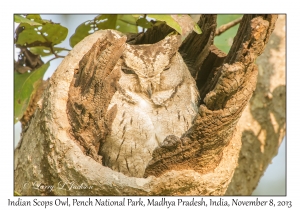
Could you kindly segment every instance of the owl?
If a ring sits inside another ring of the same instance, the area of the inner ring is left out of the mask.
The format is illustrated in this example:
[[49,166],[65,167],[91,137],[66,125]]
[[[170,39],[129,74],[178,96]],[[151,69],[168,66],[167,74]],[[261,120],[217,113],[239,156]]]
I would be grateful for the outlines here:
[[117,90],[113,96],[108,107],[108,111],[113,108],[117,110],[114,119],[112,119],[110,132],[102,143],[99,152],[102,157],[103,165],[107,166],[128,176],[138,177],[142,177],[155,149],[161,146],[167,136],[173,135],[180,137],[190,128],[198,111],[199,93],[195,82],[181,56],[178,51],[180,43],[180,36],[171,35],[160,41],[154,44],[144,45],[132,45],[126,44],[125,49],[121,57],[120,79],[116,84]]

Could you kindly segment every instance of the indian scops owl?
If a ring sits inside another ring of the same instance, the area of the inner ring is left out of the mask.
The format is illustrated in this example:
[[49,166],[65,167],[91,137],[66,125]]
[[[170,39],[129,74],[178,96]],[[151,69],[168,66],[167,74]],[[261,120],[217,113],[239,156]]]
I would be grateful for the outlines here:
[[110,132],[100,148],[100,153],[103,157],[103,165],[107,166],[128,176],[143,177],[146,168],[149,162],[152,158],[152,154],[155,148],[159,147],[167,136],[172,135],[180,137],[190,128],[198,110],[199,93],[195,82],[181,56],[178,52],[178,48],[180,44],[180,36],[171,35],[154,44],[144,45],[132,45],[126,44],[126,47],[121,58],[123,63],[120,69],[121,76],[117,84],[117,91],[113,96],[109,105],[108,110],[117,105],[117,111],[116,116],[113,120]]

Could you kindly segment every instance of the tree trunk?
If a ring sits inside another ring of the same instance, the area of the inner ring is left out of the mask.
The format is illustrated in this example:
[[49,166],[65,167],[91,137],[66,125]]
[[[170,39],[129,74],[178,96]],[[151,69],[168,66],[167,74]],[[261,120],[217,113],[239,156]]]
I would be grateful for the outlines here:
[[227,190],[226,195],[251,195],[267,167],[271,162],[272,158],[277,155],[278,149],[284,137],[286,128],[286,94],[285,59],[286,55],[285,25],[285,15],[279,15],[274,32],[272,34],[264,52],[256,61],[259,70],[256,89],[250,101],[242,115],[237,126],[242,130],[242,148],[239,157],[238,164],[231,182]]
[[[257,87],[259,91],[247,106],[256,85],[257,74],[256,57],[262,53],[275,25],[277,15],[244,15],[230,51],[227,56],[212,45],[216,26],[216,15],[202,15],[198,23],[203,33],[199,35],[193,33],[188,36],[179,49],[189,68],[191,75],[195,78],[202,100],[193,126],[172,147],[160,147],[155,150],[143,178],[129,177],[103,166],[97,150],[101,136],[94,135],[97,130],[104,136],[106,123],[96,109],[107,106],[106,101],[96,100],[97,96],[84,99],[87,85],[102,86],[101,95],[105,95],[108,102],[114,92],[108,88],[104,78],[111,73],[121,53],[124,39],[113,40],[109,34],[118,33],[113,31],[102,31],[92,34],[76,45],[54,73],[42,98],[37,104],[37,108],[27,130],[23,132],[21,141],[15,151],[15,190],[23,195],[198,195],[251,194],[264,170],[276,152],[285,130],[285,116],[281,112],[284,106],[277,107],[272,104],[280,100],[284,105],[285,85],[278,87],[271,80],[276,80],[277,70],[272,77],[267,76],[262,79],[259,73]],[[161,25],[126,41],[132,44],[152,44],[162,39],[172,30],[165,25]],[[74,84],[74,72],[84,75],[89,83]],[[95,61],[95,68],[88,67],[93,76],[88,75],[84,68]],[[251,115],[242,114],[245,108],[251,111]],[[84,108],[85,112],[75,112],[78,107]],[[90,57],[85,55],[95,55],[97,59],[92,61]],[[98,73],[97,69],[105,69],[106,73]],[[247,127],[248,123],[253,123],[252,131]],[[245,176],[250,183],[245,185]],[[82,91],[76,91],[75,87],[80,87]],[[255,155],[249,157],[249,150]],[[269,84],[263,83],[270,78]],[[250,166],[250,170],[243,169]],[[89,102],[82,103],[85,99]],[[265,100],[265,105],[260,100]],[[274,124],[269,124],[268,119]]]

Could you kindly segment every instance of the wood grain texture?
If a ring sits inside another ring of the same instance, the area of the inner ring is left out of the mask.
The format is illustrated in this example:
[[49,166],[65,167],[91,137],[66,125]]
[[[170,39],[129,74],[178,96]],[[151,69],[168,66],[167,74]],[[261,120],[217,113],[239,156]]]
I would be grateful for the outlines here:
[[109,31],[103,39],[98,39],[96,43],[94,43],[92,47],[83,57],[79,63],[79,69],[75,70],[74,78],[70,86],[68,106],[67,110],[72,129],[71,131],[75,139],[80,145],[84,153],[94,158],[96,161],[101,162],[101,156],[98,155],[99,146],[101,141],[104,141],[111,128],[112,120],[116,114],[116,110],[112,109],[108,112],[108,106],[112,97],[117,90],[115,83],[119,80],[120,76],[117,70],[120,66],[119,59],[124,50],[126,38],[125,36],[122,37],[115,33]]
[[215,75],[207,85],[207,87],[210,91],[206,94],[202,104],[200,106],[199,113],[194,122],[194,124],[191,128],[181,139],[180,144],[175,148],[158,148],[154,153],[153,158],[146,170],[145,176],[153,175],[158,176],[169,170],[177,170],[190,169],[195,170],[201,173],[206,173],[214,169],[218,164],[222,158],[223,150],[232,137],[236,125],[244,109],[251,97],[256,86],[257,68],[254,62],[256,57],[263,51],[270,32],[274,29],[274,17],[270,15],[263,16],[245,15],[242,20],[241,25],[233,43],[232,48]]

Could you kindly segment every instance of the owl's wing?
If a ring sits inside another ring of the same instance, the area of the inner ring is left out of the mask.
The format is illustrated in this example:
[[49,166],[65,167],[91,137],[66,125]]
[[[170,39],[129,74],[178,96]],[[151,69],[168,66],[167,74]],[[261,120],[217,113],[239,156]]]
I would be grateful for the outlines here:
[[111,122],[115,112],[113,107],[110,110],[108,114],[107,109],[112,97],[116,91],[116,84],[120,76],[117,69],[120,68],[120,57],[124,50],[126,39],[126,37],[121,35],[117,32],[111,30],[107,30],[102,38],[97,40],[92,47],[83,57],[79,63],[79,70],[74,74],[74,78],[70,86],[67,107],[68,116],[72,126],[72,132],[73,136],[80,144],[84,152],[100,162],[98,152],[101,140],[103,140],[109,131]]

